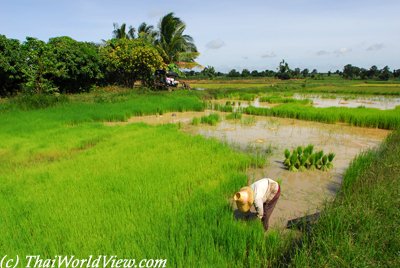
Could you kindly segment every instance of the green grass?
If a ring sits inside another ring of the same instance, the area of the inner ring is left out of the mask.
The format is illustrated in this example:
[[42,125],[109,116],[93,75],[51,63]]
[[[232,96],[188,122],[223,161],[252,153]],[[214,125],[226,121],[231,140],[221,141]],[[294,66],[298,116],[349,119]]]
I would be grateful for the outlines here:
[[327,123],[332,123],[341,122],[360,127],[369,127],[385,129],[396,129],[400,127],[400,106],[392,110],[382,110],[371,108],[354,108],[338,107],[318,108],[290,103],[288,104],[284,104],[268,109],[264,108],[248,107],[241,110],[245,113],[253,115],[275,116],[279,117],[292,118],[311,121],[315,121]]
[[292,267],[400,267],[400,261],[400,220],[400,189],[399,185],[400,175],[400,164],[399,160],[400,150],[400,131],[396,130],[379,149],[366,152],[356,158],[346,172],[341,191],[333,203],[327,205],[318,223],[313,228],[310,236],[304,238],[303,245],[295,253],[291,263]]
[[308,104],[312,104],[312,101],[308,99],[303,99],[301,100],[292,98],[284,97],[283,97],[279,95],[269,95],[267,96],[261,96],[259,99],[260,102],[265,102],[274,104],[277,103],[294,103],[306,105]]
[[229,200],[234,192],[247,182],[244,172],[247,166],[259,164],[260,159],[233,150],[221,143],[198,136],[191,136],[180,132],[177,126],[169,125],[153,127],[142,124],[110,127],[104,125],[102,121],[124,119],[133,114],[143,114],[190,109],[203,109],[202,104],[197,97],[177,94],[150,94],[145,96],[133,94],[120,102],[80,102],[76,100],[48,108],[26,111],[15,108],[4,110],[0,117],[0,215],[0,252],[10,255],[40,254],[44,258],[50,258],[56,255],[74,255],[81,258],[97,254],[136,258],[166,258],[170,267],[261,267],[278,260],[278,256],[289,246],[289,241],[275,230],[265,236],[261,224],[257,221],[235,221]]

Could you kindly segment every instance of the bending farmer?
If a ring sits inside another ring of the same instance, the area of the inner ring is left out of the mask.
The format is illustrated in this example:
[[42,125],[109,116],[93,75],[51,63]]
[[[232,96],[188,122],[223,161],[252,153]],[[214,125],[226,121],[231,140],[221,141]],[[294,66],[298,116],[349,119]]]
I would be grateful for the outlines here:
[[243,212],[248,212],[253,204],[257,212],[257,216],[260,218],[263,223],[264,229],[267,230],[269,226],[269,219],[271,215],[280,196],[280,188],[279,184],[275,181],[268,178],[264,178],[259,180],[248,186],[241,188],[234,196],[238,209]]

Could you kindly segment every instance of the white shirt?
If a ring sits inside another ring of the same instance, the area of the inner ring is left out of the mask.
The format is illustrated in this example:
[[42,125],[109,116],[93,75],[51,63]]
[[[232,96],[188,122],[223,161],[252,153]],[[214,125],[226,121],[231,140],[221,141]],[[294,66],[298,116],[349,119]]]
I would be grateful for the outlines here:
[[260,217],[264,216],[264,202],[268,202],[274,198],[279,188],[279,186],[277,182],[269,178],[264,178],[262,179],[257,181],[250,185],[250,186],[253,190],[254,194],[254,205],[258,214],[259,218]]

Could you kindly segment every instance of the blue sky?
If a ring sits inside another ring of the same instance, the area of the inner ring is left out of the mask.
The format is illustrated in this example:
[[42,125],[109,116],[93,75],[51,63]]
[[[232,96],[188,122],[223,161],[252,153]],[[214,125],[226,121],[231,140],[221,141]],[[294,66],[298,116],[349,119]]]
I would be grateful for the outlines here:
[[187,24],[187,33],[193,37],[201,55],[198,59],[199,64],[215,66],[217,70],[226,72],[234,68],[238,70],[245,68],[252,70],[276,69],[281,60],[285,59],[291,68],[299,67],[326,71],[340,69],[348,63],[367,68],[374,64],[381,68],[387,64],[392,70],[400,68],[400,0],[353,0],[290,0],[274,1],[196,0],[145,1],[59,0],[17,0],[9,1],[3,0],[0,6],[0,33],[10,38],[24,40],[26,36],[32,36],[47,41],[49,37],[62,36],[70,36],[77,40],[99,42],[103,39],[111,38],[114,22],[127,24],[136,27],[143,21],[157,26],[160,17],[172,11]]

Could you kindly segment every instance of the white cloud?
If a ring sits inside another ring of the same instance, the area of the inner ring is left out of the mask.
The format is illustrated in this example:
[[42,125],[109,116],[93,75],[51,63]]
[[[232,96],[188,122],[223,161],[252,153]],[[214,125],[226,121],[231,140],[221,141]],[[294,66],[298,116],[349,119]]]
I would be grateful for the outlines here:
[[207,43],[206,46],[209,49],[219,49],[224,46],[225,46],[225,42],[219,39],[215,39],[217,40],[213,40]]
[[341,48],[332,52],[337,56],[342,56],[352,51],[352,49],[350,48]]
[[378,43],[374,44],[370,46],[365,50],[369,51],[374,51],[381,50],[384,46],[384,44],[382,43]]
[[320,50],[316,52],[317,57],[318,56],[322,56],[330,54],[330,52],[324,50]]
[[276,57],[276,54],[273,52],[269,52],[260,56],[263,58],[271,58]]

